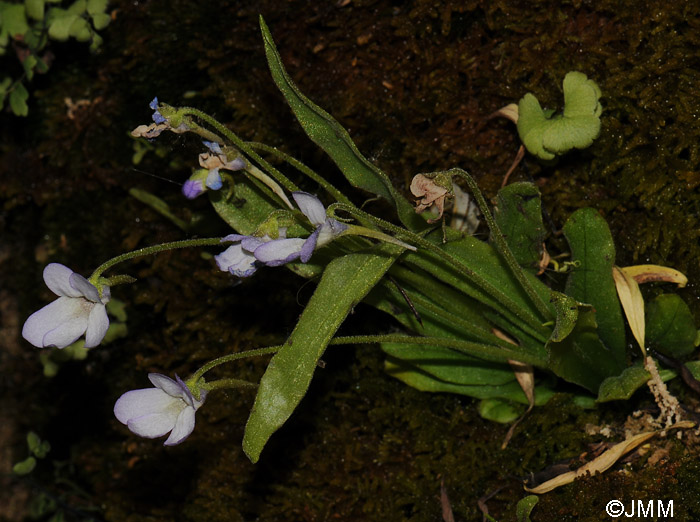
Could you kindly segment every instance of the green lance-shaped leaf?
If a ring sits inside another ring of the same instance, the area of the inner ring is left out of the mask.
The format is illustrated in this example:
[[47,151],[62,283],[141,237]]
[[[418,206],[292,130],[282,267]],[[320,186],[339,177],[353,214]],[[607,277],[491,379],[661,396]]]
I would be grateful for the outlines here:
[[[479,399],[503,399],[512,401],[522,404],[528,404],[528,400],[520,385],[514,380],[502,385],[465,385],[452,383],[441,380],[429,374],[405,361],[397,358],[389,357],[385,363],[385,371],[390,375],[400,380],[406,384],[420,391],[439,393],[455,393]],[[553,396],[554,391],[544,383],[535,387],[535,402],[538,406],[546,403]]]
[[503,385],[515,380],[512,369],[506,364],[480,360],[474,357],[441,346],[410,345],[389,343],[381,343],[382,350],[396,360],[400,360],[434,378],[443,382],[468,386],[481,385]]
[[212,205],[221,218],[238,233],[244,235],[250,235],[256,232],[257,227],[274,211],[280,208],[269,191],[259,181],[247,176],[237,176],[230,193],[225,190],[213,191],[208,191]]
[[318,362],[326,347],[348,314],[380,280],[403,250],[395,245],[384,245],[370,253],[354,253],[335,259],[328,265],[314,294],[304,310],[290,337],[271,361],[261,380],[255,402],[246,426],[243,442],[243,449],[252,462],[256,462],[271,435],[284,424],[306,393]]
[[498,192],[496,206],[494,210],[494,218],[517,262],[528,271],[535,273],[542,254],[545,231],[542,219],[540,192],[534,184],[520,182],[511,184],[503,188]]
[[563,230],[572,251],[572,259],[576,264],[568,278],[565,293],[580,302],[588,304],[595,308],[599,335],[604,344],[610,349],[610,355],[622,366],[626,365],[626,345],[624,321],[612,273],[612,268],[615,262],[615,248],[612,236],[605,220],[593,208],[584,208],[573,213],[564,225]]
[[[428,272],[442,282],[467,295],[502,315],[514,324],[527,328],[530,333],[544,342],[550,337],[550,330],[542,326],[530,298],[503,259],[491,245],[470,236],[442,244],[440,231],[429,235],[425,239],[439,243],[441,249],[470,268],[475,276],[470,280],[462,275],[447,263],[423,250],[407,253],[404,259],[406,264],[414,271],[417,267]],[[531,274],[527,273],[528,282],[543,302],[549,302],[551,290]],[[452,232],[448,229],[448,239]]]
[[[507,348],[512,346],[491,333],[491,326],[482,316],[479,304],[436,281],[419,292],[402,283],[403,296],[394,284],[386,280],[375,288],[364,301],[389,313],[405,326],[424,336],[474,341],[494,345],[504,344]],[[515,380],[511,366],[503,362],[491,362],[442,346],[407,344],[384,342],[380,345],[387,354],[419,368],[439,380],[462,385],[500,385]],[[414,311],[420,315],[421,323],[417,321]],[[409,298],[412,309],[408,305],[405,298]]]
[[661,294],[645,305],[646,331],[645,337],[648,347],[652,348],[665,355],[675,358],[683,358],[695,350],[695,343],[698,331],[695,325],[693,315],[685,302],[677,294]]
[[293,82],[285,69],[268,27],[261,16],[260,22],[268,63],[273,79],[287,101],[299,122],[309,137],[330,156],[353,186],[366,190],[387,200],[395,207],[402,223],[411,230],[420,230],[426,227],[425,220],[416,214],[412,206],[393,186],[388,176],[364,157],[359,151],[347,131],[329,114],[306,97]]

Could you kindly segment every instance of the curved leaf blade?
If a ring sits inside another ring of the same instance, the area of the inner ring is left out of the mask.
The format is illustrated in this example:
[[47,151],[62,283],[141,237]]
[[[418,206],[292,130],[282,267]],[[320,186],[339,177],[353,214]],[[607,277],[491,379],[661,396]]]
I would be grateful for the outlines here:
[[347,131],[329,114],[306,97],[294,83],[286,71],[271,34],[262,17],[259,18],[268,64],[274,81],[294,113],[297,119],[311,140],[324,150],[333,160],[353,186],[366,190],[387,200],[395,207],[402,223],[411,230],[420,230],[426,227],[424,219],[417,215],[412,206],[393,186],[388,176],[364,157],[359,151]]
[[318,362],[326,347],[351,310],[381,279],[402,251],[399,247],[388,245],[369,253],[353,253],[333,260],[327,267],[316,290],[303,312],[291,335],[280,350],[272,359],[261,380],[256,399],[245,429],[243,448],[250,460],[255,464],[271,435],[286,422],[306,393]]

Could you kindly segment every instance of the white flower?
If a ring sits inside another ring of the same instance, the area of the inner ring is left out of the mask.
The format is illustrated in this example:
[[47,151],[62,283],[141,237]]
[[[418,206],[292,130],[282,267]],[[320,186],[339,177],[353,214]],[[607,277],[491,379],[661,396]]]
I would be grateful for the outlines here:
[[195,424],[195,412],[204,403],[205,391],[201,391],[201,400],[195,399],[188,387],[176,374],[176,381],[162,374],[150,373],[148,376],[155,388],[140,389],[127,392],[118,399],[114,407],[114,413],[117,419],[128,427],[130,431],[140,436],[148,438],[157,438],[171,433],[163,445],[169,446],[176,445],[184,441],[193,431]]
[[46,284],[59,298],[31,315],[24,324],[22,336],[32,344],[38,347],[55,346],[59,348],[66,348],[85,333],[85,347],[90,348],[98,345],[104,337],[109,326],[109,322],[105,306],[110,299],[110,291],[108,286],[102,286],[102,297],[95,286],[82,276],[74,272],[67,267],[57,263],[51,263],[44,268],[43,277]]

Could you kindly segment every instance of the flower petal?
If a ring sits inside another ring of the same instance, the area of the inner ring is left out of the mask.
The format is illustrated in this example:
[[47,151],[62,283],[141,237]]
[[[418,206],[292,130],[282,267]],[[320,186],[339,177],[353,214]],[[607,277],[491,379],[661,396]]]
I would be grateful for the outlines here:
[[[80,311],[80,304],[77,299],[70,297],[60,297],[34,313],[25,321],[21,336],[38,348],[45,348],[44,339],[45,335],[54,330],[73,318],[76,313]],[[83,333],[81,332],[68,342],[58,348],[64,348],[77,339]]]
[[192,407],[187,407],[181,411],[176,420],[173,428],[168,438],[163,444],[167,446],[171,446],[179,444],[185,440],[192,432],[195,426],[195,409]]
[[229,272],[239,277],[250,277],[256,270],[256,258],[248,252],[244,252],[240,244],[236,244],[231,246],[221,253],[215,256],[215,260],[220,270]]
[[166,434],[172,430],[175,424],[177,417],[170,413],[154,413],[130,419],[126,424],[130,431],[140,436],[147,438],[157,438]]
[[100,297],[97,288],[85,278],[79,274],[73,272],[69,279],[69,284],[85,298],[95,303],[100,303]]
[[235,242],[240,241],[250,236],[248,236],[237,234],[233,233],[235,234],[230,234],[221,239],[220,243],[229,242]]
[[40,347],[46,347],[52,345],[63,348],[71,344],[85,332],[88,322],[87,316],[90,312],[85,309],[90,306],[89,302],[81,298],[61,297],[31,315],[24,324],[22,334],[25,339],[35,346]]
[[195,404],[194,405],[195,400],[193,395],[191,391],[183,380],[175,373],[176,382],[182,391],[182,399],[186,402],[187,406],[194,408]]
[[86,316],[78,316],[64,322],[54,329],[44,334],[43,343],[44,347],[53,346],[60,348],[65,348],[74,342],[84,334],[87,328],[88,321]]
[[295,201],[304,215],[309,219],[311,223],[317,226],[325,222],[327,217],[325,208],[319,199],[315,196],[308,193],[299,191],[292,194]]
[[238,157],[233,160],[229,162],[226,163],[223,168],[228,169],[226,170],[236,171],[244,169],[246,165],[245,161],[242,158]]
[[148,378],[155,387],[161,390],[170,396],[181,399],[184,397],[185,393],[182,386],[176,381],[162,374],[154,373],[149,373]]
[[267,242],[256,248],[254,252],[255,258],[268,266],[279,266],[298,258],[300,256],[301,250],[306,240],[299,238],[290,238],[288,239],[280,239]]
[[182,190],[182,194],[188,199],[194,199],[203,193],[204,189],[203,184],[201,180],[196,180],[188,179],[184,184]]
[[301,249],[300,255],[300,259],[302,263],[307,263],[311,257],[316,247],[317,241],[320,233],[323,226],[320,226],[306,239]]
[[219,173],[219,168],[214,169],[210,170],[207,176],[205,185],[212,190],[217,190],[221,189],[222,185],[222,179]]
[[180,399],[171,396],[159,388],[145,388],[126,392],[116,402],[114,408],[114,413],[116,417],[121,423],[126,424],[132,419],[137,418],[156,413],[168,412]]
[[264,236],[268,239],[266,239],[253,236],[246,236],[241,241],[241,245],[243,249],[251,253],[255,251],[258,247],[267,242],[271,240],[268,236]]
[[212,153],[217,154],[223,154],[222,150],[219,144],[215,142],[207,141],[203,141],[203,143]]
[[327,219],[318,229],[318,236],[316,248],[319,248],[329,243],[348,229],[349,227],[345,224],[333,219]]
[[70,277],[74,272],[64,265],[57,263],[51,263],[44,268],[43,277],[46,285],[53,293],[59,296],[74,297],[81,297],[82,295],[79,291],[70,284]]
[[156,110],[153,114],[152,117],[153,121],[157,124],[161,124],[166,122],[166,120],[159,111]]
[[90,348],[99,345],[105,336],[109,326],[109,321],[105,305],[100,303],[95,305],[89,315],[87,327],[85,334],[85,347]]

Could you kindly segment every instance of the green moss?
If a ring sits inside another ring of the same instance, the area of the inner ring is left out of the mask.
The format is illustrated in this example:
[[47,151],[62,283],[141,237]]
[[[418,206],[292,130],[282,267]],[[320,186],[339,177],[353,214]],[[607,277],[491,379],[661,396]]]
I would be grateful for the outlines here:
[[[151,118],[147,105],[154,95],[171,104],[187,103],[213,113],[245,137],[284,147],[342,186],[339,174],[304,136],[272,84],[265,67],[256,16],[263,12],[288,69],[302,91],[349,128],[360,149],[405,188],[414,173],[459,166],[475,175],[486,192],[494,195],[520,144],[514,125],[487,116],[531,91],[548,107],[560,103],[559,83],[568,70],[582,70],[602,87],[602,135],[589,149],[569,154],[551,166],[527,158],[510,179],[537,179],[553,231],[576,209],[591,205],[601,210],[613,229],[619,265],[648,261],[673,265],[698,281],[700,187],[698,26],[700,8],[692,3],[672,7],[658,0],[620,11],[618,1],[423,1],[407,3],[361,0],[330,9],[325,2],[198,2],[178,0],[169,3],[115,1],[116,17],[104,33],[103,55],[93,56],[66,48],[46,79],[38,76],[28,119],[0,126],[1,267],[9,284],[0,293],[11,338],[0,357],[6,375],[13,376],[1,405],[17,423],[16,434],[35,428],[76,471],[73,478],[82,485],[105,520],[436,520],[440,517],[439,492],[443,478],[457,520],[480,520],[476,500],[503,487],[487,504],[496,519],[512,520],[515,503],[524,495],[520,480],[559,461],[579,456],[601,437],[585,435],[585,424],[610,425],[620,441],[623,420],[646,395],[642,391],[629,402],[580,411],[564,396],[528,414],[505,451],[499,448],[507,427],[480,420],[471,400],[443,395],[420,394],[383,374],[381,356],[371,349],[329,352],[300,410],[272,441],[256,467],[239,450],[243,428],[253,398],[249,392],[215,394],[198,413],[197,428],[185,445],[165,450],[158,441],[135,439],[111,415],[113,403],[125,390],[146,386],[146,371],[186,374],[201,362],[234,349],[247,349],[285,339],[313,288],[278,268],[236,287],[195,252],[180,252],[134,263],[124,270],[140,278],[138,285],[117,290],[129,307],[129,337],[90,354],[85,364],[69,366],[50,385],[43,380],[35,352],[19,339],[18,324],[50,297],[40,281],[41,266],[49,259],[86,271],[121,250],[181,237],[180,230],[126,195],[133,185],[161,196],[188,221],[191,212],[207,213],[205,201],[183,206],[178,187],[153,176],[182,182],[190,171],[166,167],[172,158],[191,166],[201,148],[197,140],[163,138],[169,161],[148,154],[135,172],[131,163],[132,143],[125,132]],[[609,498],[631,499],[640,494],[677,499],[675,518],[700,516],[697,451],[673,441],[668,462],[654,467],[635,460],[630,475],[610,471],[541,496],[532,520],[598,520]],[[385,319],[359,307],[347,331],[384,328]],[[265,361],[236,363],[239,378],[261,376]],[[63,98],[91,101],[69,118]],[[697,290],[690,285],[683,296],[698,317]],[[66,414],[74,424],[66,432]]]

